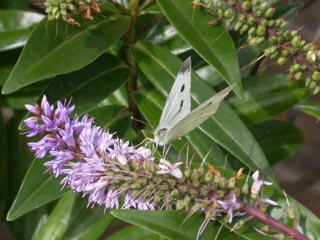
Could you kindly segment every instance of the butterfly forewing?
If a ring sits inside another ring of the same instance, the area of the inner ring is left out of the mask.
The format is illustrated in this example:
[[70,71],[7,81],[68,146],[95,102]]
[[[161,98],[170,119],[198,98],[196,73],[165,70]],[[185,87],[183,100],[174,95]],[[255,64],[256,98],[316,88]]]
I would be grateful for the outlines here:
[[165,104],[157,129],[158,130],[164,129],[173,126],[183,118],[190,112],[191,106],[190,94],[191,82],[191,58],[189,57],[182,65],[168,97]]
[[218,110],[220,103],[229,93],[233,88],[235,86],[233,85],[226,88],[204,102],[195,109],[193,110],[185,117],[171,128],[169,132],[167,133],[167,137],[168,141],[179,138],[183,136],[194,129],[200,125]]

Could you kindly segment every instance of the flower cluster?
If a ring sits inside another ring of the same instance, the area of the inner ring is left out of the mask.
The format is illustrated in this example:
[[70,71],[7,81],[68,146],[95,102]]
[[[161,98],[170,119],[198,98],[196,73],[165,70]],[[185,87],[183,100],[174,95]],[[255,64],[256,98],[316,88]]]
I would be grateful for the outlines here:
[[70,16],[73,14],[81,15],[81,17],[86,19],[93,20],[92,13],[99,13],[100,11],[101,1],[89,0],[76,1],[72,0],[47,0],[45,3],[46,9],[45,11],[48,15],[48,19],[50,20],[57,19],[61,18],[68,23],[75,26],[80,26],[80,23],[78,22],[73,18]]
[[220,0],[214,1],[212,0],[205,4],[200,1],[195,2],[194,6],[203,6],[207,9],[212,10],[214,14],[219,18],[211,23],[220,20],[233,29],[241,34],[247,34],[247,40],[249,45],[261,45],[265,49],[263,55],[272,59],[276,59],[277,64],[281,66],[290,63],[289,76],[289,80],[305,80],[305,85],[316,94],[320,92],[320,87],[319,83],[320,77],[320,52],[317,43],[308,43],[302,39],[297,30],[290,30],[286,29],[288,23],[282,18],[275,18],[275,9],[272,1],[254,0]]
[[[142,146],[134,146],[113,134],[94,125],[94,120],[85,115],[81,118],[76,115],[71,116],[75,107],[71,105],[70,101],[58,102],[56,106],[50,105],[44,95],[40,105],[26,105],[27,110],[34,115],[23,121],[29,130],[24,133],[28,137],[42,136],[38,142],[31,142],[27,144],[39,159],[49,155],[49,160],[44,163],[49,172],[53,173],[55,177],[62,175],[64,177],[61,182],[64,187],[68,187],[73,191],[78,193],[87,198],[90,206],[101,205],[107,209],[114,208],[148,210],[182,210],[189,211],[189,216],[196,212],[205,212],[205,221],[199,232],[199,237],[209,221],[224,218],[224,223],[233,223],[234,217],[246,215],[249,210],[252,215],[263,206],[278,205],[274,201],[262,198],[261,193],[262,186],[272,184],[262,180],[257,171],[252,175],[253,182],[250,189],[248,181],[241,181],[242,169],[234,176],[226,177],[209,164],[192,169],[188,163],[181,170],[182,162],[172,163],[165,157],[156,160],[149,149]],[[254,207],[248,206],[249,201]],[[239,228],[239,223],[234,226]]]

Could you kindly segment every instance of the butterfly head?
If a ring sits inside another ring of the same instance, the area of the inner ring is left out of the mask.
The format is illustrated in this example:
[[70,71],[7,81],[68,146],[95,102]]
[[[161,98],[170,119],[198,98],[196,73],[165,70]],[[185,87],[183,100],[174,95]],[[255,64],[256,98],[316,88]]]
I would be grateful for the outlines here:
[[168,130],[167,128],[163,128],[161,129],[156,129],[154,136],[154,143],[159,146],[163,146],[167,144],[168,143],[167,134]]

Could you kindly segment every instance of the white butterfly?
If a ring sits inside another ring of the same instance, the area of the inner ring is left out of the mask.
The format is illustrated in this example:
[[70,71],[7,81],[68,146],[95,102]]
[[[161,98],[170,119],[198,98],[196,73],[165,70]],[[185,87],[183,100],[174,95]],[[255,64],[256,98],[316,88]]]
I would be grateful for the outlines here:
[[234,85],[228,87],[218,93],[204,102],[195,109],[191,111],[191,101],[190,97],[191,81],[191,58],[189,57],[182,65],[165,104],[159,123],[154,134],[154,144],[161,146],[166,145],[169,141],[180,138],[201,124],[217,111],[220,103],[227,95],[233,89]]

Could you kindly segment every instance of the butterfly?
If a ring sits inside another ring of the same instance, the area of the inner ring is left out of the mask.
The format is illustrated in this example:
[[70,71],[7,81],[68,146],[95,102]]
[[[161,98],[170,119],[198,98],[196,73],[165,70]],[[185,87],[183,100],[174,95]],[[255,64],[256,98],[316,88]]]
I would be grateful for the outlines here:
[[205,121],[213,114],[217,111],[220,103],[229,93],[233,89],[234,85],[228,87],[224,89],[198,106],[198,107],[191,111],[191,100],[190,96],[191,84],[191,58],[189,57],[181,66],[176,79],[173,85],[162,112],[160,120],[154,134],[154,140],[155,145],[160,146],[166,145],[172,140],[180,138],[200,125]]

